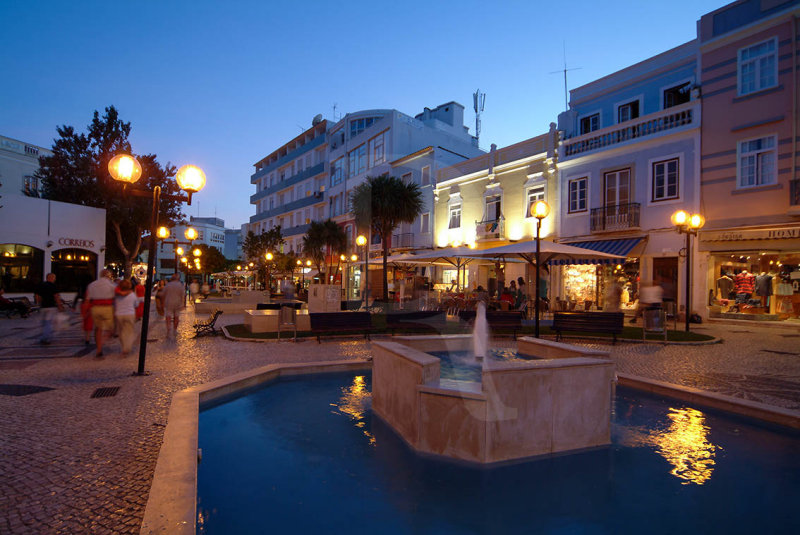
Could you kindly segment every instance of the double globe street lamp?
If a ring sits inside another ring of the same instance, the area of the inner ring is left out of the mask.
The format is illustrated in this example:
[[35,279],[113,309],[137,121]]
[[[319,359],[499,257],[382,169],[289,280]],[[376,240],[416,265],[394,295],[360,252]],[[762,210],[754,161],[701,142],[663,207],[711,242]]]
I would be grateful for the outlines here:
[[690,214],[683,210],[679,210],[671,215],[671,221],[679,233],[686,234],[685,256],[686,268],[685,315],[685,329],[688,333],[690,329],[691,303],[691,236],[696,236],[699,229],[703,227],[705,223],[705,218],[700,214]]
[[[145,293],[138,367],[136,375],[146,375],[145,366],[147,339],[149,324],[149,315],[156,255],[156,243],[160,202],[162,196],[161,187],[157,185],[151,190],[130,188],[126,187],[134,184],[141,178],[142,168],[139,162],[133,157],[127,154],[118,154],[109,161],[108,168],[109,172],[114,179],[123,183],[125,191],[130,195],[142,197],[152,197],[152,204],[147,275],[145,285]],[[181,195],[163,195],[165,198],[191,204],[192,195],[202,190],[206,182],[206,176],[201,169],[193,165],[184,165],[178,169],[175,179],[180,189],[188,193],[188,198]]]
[[531,216],[536,218],[537,222],[536,227],[535,276],[535,337],[540,338],[540,240],[540,233],[542,220],[548,216],[550,212],[550,208],[547,202],[540,200],[531,205]]
[[[197,239],[198,235],[197,231],[191,227],[187,227],[184,233],[184,235],[187,241],[179,241],[177,238],[173,240],[167,240],[171,234],[170,230],[164,226],[160,226],[157,231],[157,237],[167,243],[172,244],[175,263],[173,273],[178,273],[178,268],[179,260],[184,254],[184,250],[180,245],[186,245],[191,247],[194,240]],[[194,256],[200,256],[200,249],[195,249]]]

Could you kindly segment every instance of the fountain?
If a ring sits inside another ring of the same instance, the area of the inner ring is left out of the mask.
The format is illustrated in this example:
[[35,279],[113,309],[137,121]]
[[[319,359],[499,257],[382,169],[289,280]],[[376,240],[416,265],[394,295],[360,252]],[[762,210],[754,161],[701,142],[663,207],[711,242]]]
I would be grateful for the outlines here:
[[473,343],[474,357],[477,359],[482,359],[486,358],[490,336],[488,323],[486,317],[486,306],[483,301],[479,301],[477,307],[475,322],[473,328]]

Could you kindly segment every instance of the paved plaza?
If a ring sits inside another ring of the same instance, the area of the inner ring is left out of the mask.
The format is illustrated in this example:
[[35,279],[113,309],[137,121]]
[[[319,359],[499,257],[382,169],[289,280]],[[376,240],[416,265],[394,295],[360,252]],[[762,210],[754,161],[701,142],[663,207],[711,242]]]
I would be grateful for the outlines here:
[[[148,346],[147,377],[132,377],[137,357],[121,358],[115,340],[102,359],[95,358],[93,348],[83,344],[76,315],[70,327],[59,332],[52,347],[38,347],[38,318],[0,320],[0,495],[0,533],[133,533],[139,530],[162,438],[172,392],[270,363],[362,358],[369,355],[369,343],[360,339],[290,342],[232,342],[222,337],[191,339],[192,309],[186,310],[177,342],[166,342],[163,322],[152,324]],[[618,371],[664,381],[699,388],[800,411],[800,329],[742,325],[705,324],[696,330],[724,339],[720,344],[695,346],[644,344],[585,344],[610,349]],[[114,396],[92,398],[92,394],[102,387],[120,387]],[[242,315],[228,315],[221,323],[242,323]],[[24,389],[14,384],[40,388]]]

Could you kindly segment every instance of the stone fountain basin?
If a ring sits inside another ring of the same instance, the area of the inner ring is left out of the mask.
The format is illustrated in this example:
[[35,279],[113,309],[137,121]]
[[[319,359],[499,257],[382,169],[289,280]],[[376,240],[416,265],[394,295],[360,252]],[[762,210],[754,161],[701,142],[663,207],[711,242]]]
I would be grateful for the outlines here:
[[519,338],[517,352],[538,358],[529,361],[503,362],[487,360],[483,368],[480,382],[440,381],[440,359],[425,351],[462,351],[472,349],[472,337],[468,335],[416,336],[395,337],[393,341],[373,342],[373,411],[393,428],[412,448],[422,453],[479,463],[495,463],[610,444],[610,419],[614,380],[614,365],[606,352],[532,338]]

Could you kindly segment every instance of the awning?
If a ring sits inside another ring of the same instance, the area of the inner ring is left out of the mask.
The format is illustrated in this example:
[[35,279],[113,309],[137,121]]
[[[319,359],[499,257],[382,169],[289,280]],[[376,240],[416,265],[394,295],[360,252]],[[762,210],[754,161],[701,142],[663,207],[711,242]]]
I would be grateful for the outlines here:
[[558,265],[587,264],[610,264],[618,262],[625,259],[630,252],[643,240],[642,236],[637,238],[606,240],[589,241],[568,243],[569,245],[613,255],[617,258],[611,259],[583,259],[579,258],[571,259],[564,259],[551,261],[551,264]]

